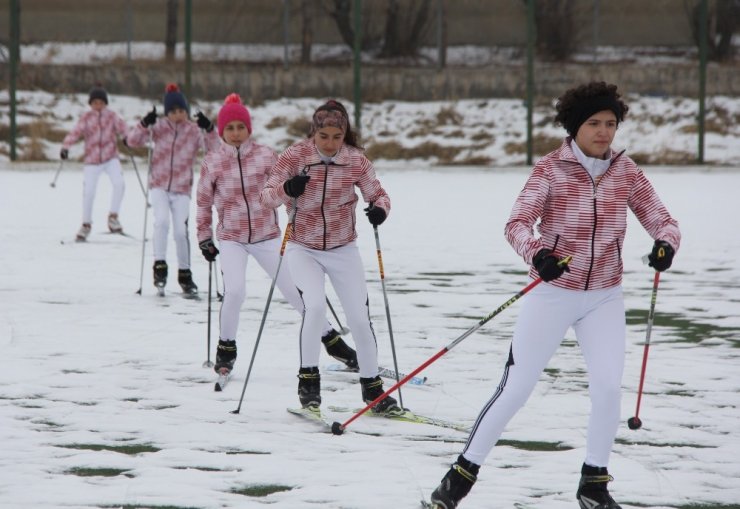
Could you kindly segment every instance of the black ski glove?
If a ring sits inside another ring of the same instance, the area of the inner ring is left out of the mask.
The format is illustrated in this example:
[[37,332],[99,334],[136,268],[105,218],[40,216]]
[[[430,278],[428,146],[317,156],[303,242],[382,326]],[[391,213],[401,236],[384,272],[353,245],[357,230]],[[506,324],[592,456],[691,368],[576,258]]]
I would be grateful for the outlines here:
[[284,182],[283,187],[284,190],[287,195],[292,197],[297,198],[304,193],[307,184],[311,176],[305,175],[297,175]]
[[205,259],[209,262],[213,262],[216,258],[219,253],[219,251],[216,247],[211,239],[207,239],[199,243],[199,247]]
[[147,128],[152,125],[155,124],[157,118],[156,107],[153,107],[152,111],[148,113],[142,118],[141,123],[142,127]]
[[68,158],[68,149],[64,148],[63,147],[60,151],[60,158],[63,160],[67,160]]
[[371,205],[364,209],[370,223],[374,226],[378,226],[384,222],[387,216],[385,210],[379,207],[375,207],[372,203]]
[[557,279],[565,272],[569,272],[569,269],[567,265],[558,265],[560,258],[552,254],[552,251],[548,249],[541,249],[533,258],[532,263],[543,281],[548,282]]
[[212,121],[201,112],[198,112],[196,116],[197,118],[197,123],[198,127],[205,130],[205,131],[210,133],[214,129],[214,125]]
[[656,240],[653,247],[652,252],[648,256],[649,266],[660,272],[667,270],[672,264],[672,260],[674,256],[675,252],[670,244],[661,240]]

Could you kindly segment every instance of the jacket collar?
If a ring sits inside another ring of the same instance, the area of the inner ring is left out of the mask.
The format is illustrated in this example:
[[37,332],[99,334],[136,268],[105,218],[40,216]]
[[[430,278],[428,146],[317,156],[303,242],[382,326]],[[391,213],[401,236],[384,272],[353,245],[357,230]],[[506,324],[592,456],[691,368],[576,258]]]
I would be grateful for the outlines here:
[[242,157],[250,153],[254,145],[250,137],[243,143],[237,147],[229,144],[222,140],[222,151],[227,154],[234,157],[238,154]]
[[[571,143],[574,143],[574,140],[570,135],[564,139],[561,145],[556,151],[557,158],[560,160],[580,164],[571,147]],[[622,150],[618,152],[610,147],[611,154],[610,157],[610,165],[614,163],[626,150]]]
[[[342,144],[342,145],[337,153],[333,158],[333,165],[342,166],[348,166],[350,163],[350,150],[346,144]],[[322,164],[322,159],[313,139],[310,139],[305,141],[307,142],[313,151],[307,161],[307,164],[312,166]]]

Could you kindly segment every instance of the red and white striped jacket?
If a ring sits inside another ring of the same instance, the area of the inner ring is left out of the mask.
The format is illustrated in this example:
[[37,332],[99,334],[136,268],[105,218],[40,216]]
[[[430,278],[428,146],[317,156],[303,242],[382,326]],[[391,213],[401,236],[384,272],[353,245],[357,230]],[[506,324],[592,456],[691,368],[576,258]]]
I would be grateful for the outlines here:
[[[613,153],[609,168],[596,185],[586,169],[582,167],[571,150],[571,138],[566,138],[561,147],[538,161],[517,199],[505,228],[505,236],[517,253],[529,264],[537,252],[546,247],[559,256],[573,255],[568,272],[550,283],[558,287],[577,290],[589,290],[613,287],[621,283],[623,270],[622,247],[627,225],[627,208],[631,209],[647,232],[655,239],[667,241],[677,252],[681,238],[677,221],[672,218],[648,180],[633,160],[622,153]],[[538,239],[532,229],[539,218]],[[529,275],[534,278],[539,277],[533,266]]]
[[104,163],[118,156],[116,135],[124,137],[126,133],[126,124],[117,114],[107,108],[103,108],[101,111],[89,110],[82,114],[76,125],[65,137],[62,144],[63,148],[68,149],[82,137],[84,138],[84,163],[92,165]]
[[291,146],[281,154],[261,195],[262,203],[268,207],[277,207],[285,203],[289,216],[293,218],[294,200],[284,192],[283,185],[285,181],[307,169],[310,179],[303,194],[296,199],[297,206],[290,240],[313,249],[327,250],[342,246],[358,238],[355,228],[356,219],[355,214],[358,197],[355,191],[355,185],[359,188],[365,202],[381,208],[388,214],[390,210],[390,199],[377,178],[372,164],[360,149],[344,144],[339,151],[331,164],[323,164],[313,139],[306,139]]
[[196,217],[198,242],[213,238],[212,223],[212,208],[215,204],[219,219],[216,229],[216,235],[219,240],[228,240],[243,243],[255,243],[277,237],[280,233],[277,212],[271,208],[264,207],[260,202],[260,193],[277,158],[275,152],[271,149],[248,140],[237,148],[223,142],[218,150],[210,151],[202,161],[200,177],[197,190],[197,212]]
[[[149,187],[153,189],[157,188],[169,192],[190,195],[192,190],[193,180],[193,164],[200,149],[207,151],[215,150],[220,144],[220,140],[215,129],[208,133],[202,133],[195,122],[187,121],[176,123],[166,118],[159,118],[155,124],[150,127],[154,145],[151,156],[151,173],[149,177]],[[129,130],[127,137],[127,144],[132,147],[144,146],[149,138],[149,130],[138,123]]]

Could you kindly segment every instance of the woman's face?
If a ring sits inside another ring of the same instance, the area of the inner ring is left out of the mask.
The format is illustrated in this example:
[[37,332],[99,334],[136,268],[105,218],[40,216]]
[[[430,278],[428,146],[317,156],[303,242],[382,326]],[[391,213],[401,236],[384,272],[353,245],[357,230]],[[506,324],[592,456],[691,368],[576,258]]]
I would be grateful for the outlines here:
[[314,140],[317,147],[322,154],[329,157],[333,157],[340,149],[343,143],[345,132],[337,127],[329,126],[318,129],[314,135]]
[[167,117],[171,122],[176,123],[180,123],[184,121],[188,118],[186,110],[178,107],[176,107],[167,112]]
[[224,128],[222,137],[227,144],[237,147],[244,143],[249,138],[251,134],[247,128],[245,123],[239,120],[235,120],[228,123]]
[[590,157],[603,159],[607,153],[616,133],[618,123],[614,112],[610,110],[603,110],[589,117],[580,127],[575,137],[575,141],[580,149],[586,156]]

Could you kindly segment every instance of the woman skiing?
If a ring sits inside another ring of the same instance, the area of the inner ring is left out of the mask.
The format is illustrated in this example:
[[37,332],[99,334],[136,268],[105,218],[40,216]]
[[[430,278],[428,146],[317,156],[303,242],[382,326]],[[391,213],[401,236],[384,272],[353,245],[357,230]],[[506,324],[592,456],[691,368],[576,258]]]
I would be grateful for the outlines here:
[[[368,294],[362,261],[356,244],[355,211],[358,198],[354,188],[359,189],[369,207],[365,209],[369,221],[376,226],[382,224],[390,210],[390,199],[377,178],[373,167],[357,144],[356,135],[351,128],[347,112],[341,103],[331,100],[318,108],[313,115],[311,131],[308,138],[294,144],[281,154],[262,193],[262,203],[270,209],[286,204],[292,229],[286,253],[286,262],[303,301],[303,321],[300,331],[300,365],[298,375],[298,394],[302,407],[316,409],[321,404],[318,337],[326,310],[325,276],[329,278],[346,314],[357,350],[363,401],[370,403],[383,393],[383,384],[378,374],[377,345],[369,314]],[[401,410],[393,397],[387,397],[373,407],[375,412],[395,412]]]
[[[528,399],[540,375],[570,327],[574,330],[587,366],[591,407],[586,444],[586,452],[576,496],[581,509],[620,509],[606,487],[612,479],[607,469],[610,454],[620,420],[621,379],[624,365],[626,326],[621,282],[623,269],[622,251],[627,222],[627,209],[631,209],[642,225],[655,241],[649,256],[650,264],[657,271],[668,270],[681,239],[677,222],[671,217],[647,178],[632,159],[611,147],[617,129],[628,111],[615,86],[593,81],[567,91],[558,99],[556,121],[565,127],[568,134],[561,146],[538,161],[517,199],[505,228],[505,236],[517,253],[530,265],[530,276],[544,280],[524,298],[501,381],[492,397],[481,410],[462,453],[431,496],[432,506],[439,509],[453,509],[468,494],[485,459],[495,445],[508,422]],[[572,262],[567,266],[560,263],[561,257],[572,255]]]

